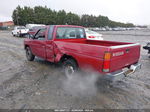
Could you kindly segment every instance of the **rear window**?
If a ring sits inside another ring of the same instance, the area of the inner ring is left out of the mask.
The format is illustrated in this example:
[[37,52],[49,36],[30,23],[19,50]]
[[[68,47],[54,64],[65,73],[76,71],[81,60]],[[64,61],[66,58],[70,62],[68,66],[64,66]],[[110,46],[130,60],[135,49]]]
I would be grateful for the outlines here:
[[59,39],[72,39],[81,38],[85,38],[85,36],[86,38],[85,33],[83,28],[78,28],[64,27],[58,27],[57,29],[57,33],[56,38]]

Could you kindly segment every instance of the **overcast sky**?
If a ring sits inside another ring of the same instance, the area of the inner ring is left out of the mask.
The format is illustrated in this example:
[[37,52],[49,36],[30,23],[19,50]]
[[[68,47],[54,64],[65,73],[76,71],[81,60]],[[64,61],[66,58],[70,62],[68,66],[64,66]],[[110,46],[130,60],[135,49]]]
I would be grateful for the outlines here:
[[0,21],[3,21],[12,20],[11,16],[12,14],[12,12],[18,5],[23,6],[32,6],[30,7],[39,6],[47,6],[47,7],[52,9],[59,10],[63,9],[68,12],[70,11],[76,13],[80,15],[82,14],[86,14],[101,15],[108,16],[109,18],[109,19],[120,22],[125,22],[125,23],[129,22],[133,23],[137,25],[144,25],[149,24],[150,26],[150,0],[2,0],[0,4]]

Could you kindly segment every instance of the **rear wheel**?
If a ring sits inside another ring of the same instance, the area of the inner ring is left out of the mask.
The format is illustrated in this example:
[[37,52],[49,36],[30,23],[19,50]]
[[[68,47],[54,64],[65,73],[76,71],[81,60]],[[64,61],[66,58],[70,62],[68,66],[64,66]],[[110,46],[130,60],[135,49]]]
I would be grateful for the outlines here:
[[18,31],[17,33],[17,37],[21,37],[21,35]]
[[72,59],[68,59],[64,61],[63,64],[63,69],[64,73],[67,78],[71,78],[74,74],[75,73],[77,72],[78,67],[76,62]]
[[28,61],[33,61],[35,57],[32,53],[31,49],[28,47],[26,49],[26,56]]

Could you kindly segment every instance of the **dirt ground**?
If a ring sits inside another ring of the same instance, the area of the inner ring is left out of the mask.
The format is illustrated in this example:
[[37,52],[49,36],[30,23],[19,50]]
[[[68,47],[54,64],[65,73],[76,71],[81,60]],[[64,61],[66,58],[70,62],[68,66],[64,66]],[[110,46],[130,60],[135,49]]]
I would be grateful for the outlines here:
[[[71,79],[66,79],[61,73],[59,68],[54,64],[41,59],[37,58],[32,62],[27,62],[23,46],[23,42],[24,38],[13,37],[10,31],[0,31],[0,108],[3,109],[66,109],[70,108],[75,109],[107,109],[105,108],[114,109],[150,109],[150,58],[148,58],[147,52],[141,48],[141,54],[140,63],[142,63],[142,68],[140,71],[133,74],[120,81],[112,83],[110,86],[105,86],[105,82],[101,85],[95,85],[96,76],[90,74],[84,77],[76,76]],[[146,30],[141,31],[134,31],[102,32],[104,40],[110,40],[140,43],[142,46],[146,44],[146,42],[150,41],[150,31]]]

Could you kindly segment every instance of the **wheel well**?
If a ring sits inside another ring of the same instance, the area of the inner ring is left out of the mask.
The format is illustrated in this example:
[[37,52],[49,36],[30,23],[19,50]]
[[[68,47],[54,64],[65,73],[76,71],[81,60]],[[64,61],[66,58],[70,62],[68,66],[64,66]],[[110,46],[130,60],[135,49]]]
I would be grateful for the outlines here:
[[78,63],[77,60],[73,57],[69,55],[64,54],[61,58],[60,61],[61,63],[68,59],[73,59],[76,63],[78,67]]

